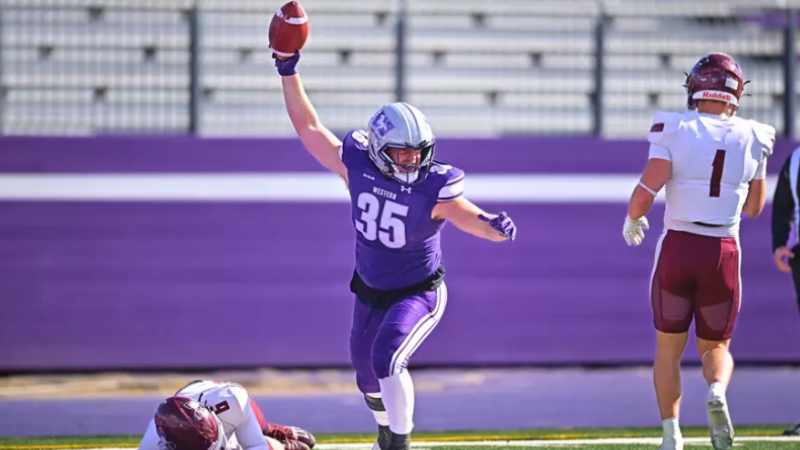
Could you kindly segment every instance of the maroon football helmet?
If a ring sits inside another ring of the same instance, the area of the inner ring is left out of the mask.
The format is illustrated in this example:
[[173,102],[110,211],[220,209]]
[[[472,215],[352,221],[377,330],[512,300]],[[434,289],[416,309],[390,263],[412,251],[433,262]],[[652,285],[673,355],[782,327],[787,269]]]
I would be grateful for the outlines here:
[[700,58],[695,64],[687,75],[685,87],[687,91],[687,107],[691,110],[696,109],[698,100],[711,100],[725,102],[733,106],[734,111],[738,110],[738,105],[744,89],[745,82],[740,66],[731,56],[721,53],[711,53]]
[[206,407],[193,399],[184,397],[170,397],[160,404],[155,414],[155,426],[164,448],[168,450],[218,450],[222,448],[226,441],[223,427],[216,416]]

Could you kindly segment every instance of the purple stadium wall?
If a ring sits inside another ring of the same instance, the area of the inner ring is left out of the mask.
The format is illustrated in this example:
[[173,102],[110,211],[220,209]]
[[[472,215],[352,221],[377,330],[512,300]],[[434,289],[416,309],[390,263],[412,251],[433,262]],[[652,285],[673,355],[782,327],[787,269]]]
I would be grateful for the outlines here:
[[[216,201],[147,201],[12,199],[16,175],[107,174],[113,186],[115,174],[227,174],[324,173],[295,140],[152,138],[0,138],[0,370],[34,370],[349,365],[347,348],[352,299],[347,289],[353,261],[353,238],[347,202],[336,201]],[[451,301],[441,324],[413,359],[412,364],[445,365],[639,363],[651,362],[654,343],[647,292],[655,244],[661,229],[662,204],[650,212],[651,229],[642,247],[629,249],[620,237],[626,199],[604,200],[584,191],[585,198],[559,202],[557,193],[515,195],[514,188],[479,204],[492,211],[507,210],[521,229],[517,242],[497,244],[470,237],[449,226],[445,228],[444,253]],[[636,141],[521,139],[492,140],[441,139],[438,157],[464,169],[469,176],[514,174],[541,181],[554,174],[577,183],[608,174],[636,176],[645,162],[647,144]],[[744,301],[732,351],[740,361],[800,361],[800,323],[790,278],[774,269],[770,256],[769,206],[757,220],[745,220],[742,229]],[[774,176],[794,145],[782,141],[769,169]],[[695,351],[687,350],[689,360],[696,360]]]

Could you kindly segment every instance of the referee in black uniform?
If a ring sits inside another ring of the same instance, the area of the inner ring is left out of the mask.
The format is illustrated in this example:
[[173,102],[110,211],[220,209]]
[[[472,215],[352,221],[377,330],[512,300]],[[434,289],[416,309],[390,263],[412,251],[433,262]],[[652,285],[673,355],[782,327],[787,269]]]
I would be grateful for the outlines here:
[[[800,253],[800,239],[795,239],[795,244],[792,248],[788,248],[789,235],[793,224],[797,227],[800,222],[800,206],[798,186],[798,178],[800,178],[800,146],[787,159],[781,170],[774,194],[772,208],[772,244],[774,261],[779,271],[792,274],[799,308],[800,308],[800,258],[795,258],[795,254]],[[783,435],[800,435],[800,423],[793,428],[785,431]]]

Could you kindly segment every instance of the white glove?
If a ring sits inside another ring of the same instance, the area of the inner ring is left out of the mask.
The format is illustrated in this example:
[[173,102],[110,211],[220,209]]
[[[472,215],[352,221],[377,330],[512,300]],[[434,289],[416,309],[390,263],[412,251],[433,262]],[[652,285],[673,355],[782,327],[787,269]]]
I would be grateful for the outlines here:
[[644,230],[649,229],[649,224],[645,216],[635,221],[626,215],[623,231],[623,236],[629,247],[630,246],[637,246],[641,244],[644,238]]

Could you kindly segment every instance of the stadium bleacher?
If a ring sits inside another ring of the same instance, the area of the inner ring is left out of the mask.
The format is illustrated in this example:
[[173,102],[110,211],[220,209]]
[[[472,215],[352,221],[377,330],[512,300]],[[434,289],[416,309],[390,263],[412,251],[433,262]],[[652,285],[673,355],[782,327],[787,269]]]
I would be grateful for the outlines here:
[[[743,19],[777,3],[770,0],[675,0],[658,2],[571,0],[408,0],[407,100],[423,108],[439,135],[588,134],[592,128],[592,97],[594,89],[595,24],[602,9],[609,18],[605,37],[604,136],[641,137],[656,108],[683,108],[683,73],[703,53],[721,50],[738,58],[751,82],[740,113],[783,128],[782,31]],[[118,132],[180,133],[188,126],[189,32],[188,0],[2,0],[1,83],[5,98],[3,131],[8,134],[81,134]],[[201,135],[290,135],[294,132],[283,110],[279,76],[274,73],[267,40],[268,23],[280,3],[260,0],[204,0],[200,4]],[[395,17],[397,2],[382,0],[303,0],[313,28],[301,65],[302,78],[324,122],[337,131],[363,125],[378,105],[395,99]],[[800,93],[800,80],[793,89]]]

